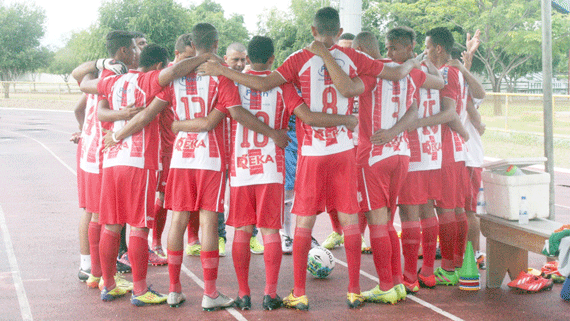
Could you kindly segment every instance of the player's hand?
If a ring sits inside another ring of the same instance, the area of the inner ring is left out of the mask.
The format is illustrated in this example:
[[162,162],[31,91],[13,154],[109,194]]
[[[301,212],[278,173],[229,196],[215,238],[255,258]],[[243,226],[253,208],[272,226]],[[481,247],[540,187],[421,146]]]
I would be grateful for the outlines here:
[[462,54],[463,65],[464,65],[466,69],[470,69],[472,64],[472,54],[469,54],[467,51],[463,51]]
[[388,143],[393,140],[393,138],[396,136],[392,134],[390,130],[380,129],[373,134],[370,139],[371,143],[375,145],[383,145]]
[[222,68],[226,68],[220,64],[216,59],[211,59],[206,62],[200,65],[197,70],[199,75],[219,76],[222,75]]
[[481,42],[480,39],[480,31],[478,28],[475,32],[474,36],[472,38],[470,33],[467,33],[466,40],[466,49],[468,53],[468,54],[473,55],[478,48]]
[[420,69],[421,67],[421,62],[418,60],[414,58],[411,58],[406,61],[406,62],[410,61],[412,64],[413,68]]
[[108,58],[104,58],[106,59],[98,59],[96,62],[96,66],[97,70],[101,71],[104,69],[109,70],[115,73],[116,74],[124,74],[128,72],[128,69],[126,65],[120,61]]
[[291,140],[287,134],[287,129],[282,129],[280,130],[274,130],[273,133],[270,137],[278,147],[285,148]]
[[81,132],[76,132],[71,135],[70,141],[76,144],[78,144],[79,141],[81,137]]
[[347,120],[345,124],[345,125],[350,131],[354,131],[354,130],[358,124],[358,118],[353,115],[347,115]]
[[457,133],[465,140],[463,141],[467,142],[470,138],[470,136],[468,132],[466,131],[468,130],[463,130]]
[[115,142],[112,136],[114,132],[103,128],[102,130],[105,135],[104,134],[103,139],[104,147],[103,152],[107,151],[109,149],[117,144],[117,142]]
[[481,137],[484,133],[486,128],[486,124],[484,123],[480,123],[478,127],[477,125],[476,128],[480,136],[481,134]]
[[145,108],[141,107],[134,107],[134,103],[133,103],[122,109],[121,108],[122,116],[123,120],[129,120],[131,119],[137,114]]
[[323,57],[326,53],[329,50],[325,47],[324,43],[316,40],[314,40],[310,45],[306,47],[307,50],[320,57]]

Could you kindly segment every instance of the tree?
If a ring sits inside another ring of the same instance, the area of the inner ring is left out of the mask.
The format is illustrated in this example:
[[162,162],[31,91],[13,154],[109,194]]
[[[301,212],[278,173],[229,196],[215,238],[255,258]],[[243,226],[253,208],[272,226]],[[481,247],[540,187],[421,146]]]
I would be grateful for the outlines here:
[[[8,6],[0,2],[0,81],[13,81],[19,76],[26,72],[32,71],[40,67],[39,62],[45,62],[46,49],[40,47],[40,40],[44,34],[44,24],[46,17],[43,9],[35,6],[23,3],[14,3]],[[4,91],[4,97],[9,99],[9,83],[3,83]]]
[[74,68],[82,62],[74,53],[70,48],[66,47],[58,50],[55,54],[48,68],[48,72],[55,74],[60,75],[66,84],[69,93],[71,93],[71,89],[69,85],[69,78]]

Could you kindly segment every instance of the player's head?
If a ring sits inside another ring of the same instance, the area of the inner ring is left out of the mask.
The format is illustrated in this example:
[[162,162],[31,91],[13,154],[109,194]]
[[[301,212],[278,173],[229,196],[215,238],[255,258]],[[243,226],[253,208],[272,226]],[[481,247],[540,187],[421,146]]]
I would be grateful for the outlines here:
[[355,39],[354,39],[352,44],[352,48],[363,52],[369,55],[376,60],[381,58],[378,41],[376,37],[373,33],[367,31],[363,31],[356,35]]
[[316,38],[320,37],[338,39],[343,30],[340,27],[340,20],[338,11],[330,7],[325,7],[320,9],[319,9],[315,15],[311,29],[314,37]]
[[224,57],[225,62],[230,68],[240,72],[244,70],[246,64],[247,48],[241,43],[236,42],[231,44],[227,47],[225,56]]
[[426,38],[425,42],[426,48],[426,53],[429,60],[436,64],[438,58],[447,58],[451,53],[454,43],[454,39],[452,34],[447,28],[443,27],[438,27],[428,31],[426,34]]
[[175,62],[178,62],[183,59],[195,56],[195,51],[192,46],[192,40],[191,35],[190,33],[186,33],[178,37],[178,38],[175,45]]
[[109,32],[106,36],[106,45],[108,52],[109,56],[113,58],[122,62],[128,66],[133,64],[136,59],[136,45],[134,39],[134,35],[130,32],[119,30]]
[[353,40],[355,39],[355,35],[351,33],[344,33],[340,36],[338,44],[340,47],[344,47],[348,48],[352,47]]
[[412,57],[413,49],[415,45],[415,33],[410,27],[401,26],[389,30],[386,36],[386,40],[385,44],[387,49],[387,57],[396,62],[403,62]]
[[212,24],[208,23],[198,23],[193,27],[191,32],[192,36],[192,45],[197,52],[211,52],[216,53],[218,46],[218,33],[216,29]]
[[146,35],[140,32],[133,32],[135,40],[137,47],[142,51],[148,44],[146,37]]
[[154,44],[149,44],[142,50],[140,60],[139,67],[143,69],[143,71],[148,71],[152,70],[161,69],[167,66],[168,62],[168,53],[166,49],[158,45]]
[[262,65],[263,70],[270,68],[273,62],[274,58],[274,48],[273,41],[269,37],[261,36],[254,36],[250,41],[247,48],[248,56],[249,63],[255,66],[252,67],[256,70],[258,65]]

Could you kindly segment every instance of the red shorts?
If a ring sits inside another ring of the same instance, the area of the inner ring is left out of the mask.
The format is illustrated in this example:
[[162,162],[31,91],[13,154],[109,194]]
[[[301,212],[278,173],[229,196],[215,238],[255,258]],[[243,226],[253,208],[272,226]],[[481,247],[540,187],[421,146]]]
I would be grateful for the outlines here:
[[466,171],[465,162],[461,161],[462,162],[455,162],[447,164],[442,164],[441,170],[440,168],[442,188],[442,195],[436,202],[437,207],[445,209],[463,208],[465,201]]
[[84,194],[83,198],[85,202],[85,210],[90,213],[99,213],[100,211],[101,196],[102,190],[101,186],[102,184],[102,174],[97,174],[86,172],[81,169],[83,182],[79,185],[82,185],[82,190]]
[[230,188],[230,206],[229,215],[226,224],[235,227],[241,227],[251,225],[255,225],[259,228],[278,229],[282,228],[284,204],[284,184],[268,184],[233,187]]
[[293,214],[304,216],[313,216],[326,211],[329,212],[335,209],[340,212],[348,214],[355,214],[359,212],[357,196],[356,167],[355,154],[353,150],[348,150],[343,152],[335,154],[322,156],[298,156],[298,160],[295,187],[294,186],[295,194],[292,211]]
[[80,138],[79,141],[77,145],[76,158],[77,181],[78,199],[79,208],[81,208],[85,209],[86,205],[85,196],[85,194],[82,183],[83,181],[83,172],[80,167],[80,158],[82,145],[82,141]]
[[469,184],[467,185],[468,189],[466,194],[465,207],[466,211],[476,212],[477,202],[477,198],[481,184],[481,179],[482,168],[478,167],[466,167],[467,171]]
[[418,171],[408,172],[399,194],[398,204],[411,205],[419,205],[426,204],[430,200],[436,200],[441,198],[441,191],[442,187],[441,182],[441,175],[439,170],[428,170],[424,171]]
[[104,168],[102,176],[102,187],[100,209],[100,216],[99,220],[100,224],[123,224],[127,223],[133,227],[143,228],[152,226],[152,222],[154,218],[154,205],[157,175],[156,170],[143,169],[130,166],[113,166],[115,167]]
[[170,168],[171,156],[169,155],[167,156],[162,156],[162,165],[163,169],[158,173],[158,182],[156,191],[164,194],[167,182],[169,172]]
[[192,212],[202,209],[215,212],[224,212],[225,176],[223,172],[217,171],[194,169],[187,169],[171,168],[168,175],[168,179],[165,191],[165,208],[179,212],[185,211]]
[[398,196],[403,183],[408,171],[409,161],[409,156],[396,155],[380,161],[370,166],[359,166],[358,180],[360,205],[361,211],[365,212],[386,207],[391,210],[392,217],[394,216],[397,205]]

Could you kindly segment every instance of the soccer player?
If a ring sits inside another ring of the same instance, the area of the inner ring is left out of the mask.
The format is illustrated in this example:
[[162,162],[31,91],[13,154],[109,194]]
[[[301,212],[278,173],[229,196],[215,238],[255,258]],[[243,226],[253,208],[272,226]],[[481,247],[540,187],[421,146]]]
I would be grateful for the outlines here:
[[339,39],[338,44],[340,47],[349,48],[351,48],[353,43],[354,38],[355,40],[355,35],[351,33],[345,33],[341,35]]
[[135,39],[136,46],[138,47],[141,52],[148,44],[145,34],[140,32],[133,32]]
[[[294,291],[283,300],[286,307],[304,310],[309,308],[308,298],[305,294],[307,257],[311,244],[311,232],[318,213],[334,209],[338,211],[345,236],[345,246],[349,270],[349,282],[347,300],[349,307],[354,308],[363,304],[359,281],[361,237],[358,226],[358,206],[355,181],[356,169],[352,132],[344,126],[329,127],[327,128],[312,126],[299,117],[297,125],[301,127],[302,135],[298,135],[300,145],[295,190],[295,200],[292,211],[297,217],[297,221],[293,245],[294,275],[295,282]],[[312,111],[344,115],[352,113],[352,98],[347,98],[358,94],[346,86],[333,84],[329,74],[343,72],[351,75],[366,74],[398,80],[406,76],[416,63],[412,61],[395,67],[385,67],[382,62],[374,60],[350,48],[342,48],[335,45],[342,32],[338,13],[334,8],[326,7],[318,10],[315,16],[311,30],[316,42],[322,41],[321,46],[326,51],[330,50],[332,55],[327,59],[339,59],[343,61],[343,68],[335,64],[337,68],[325,71],[322,59],[306,49],[295,52],[275,71],[264,77],[238,73],[227,68],[220,68],[219,64],[213,63],[204,64],[199,69],[210,74],[221,74],[250,88],[261,91],[266,91],[287,82],[293,83],[301,92],[302,97]]]

